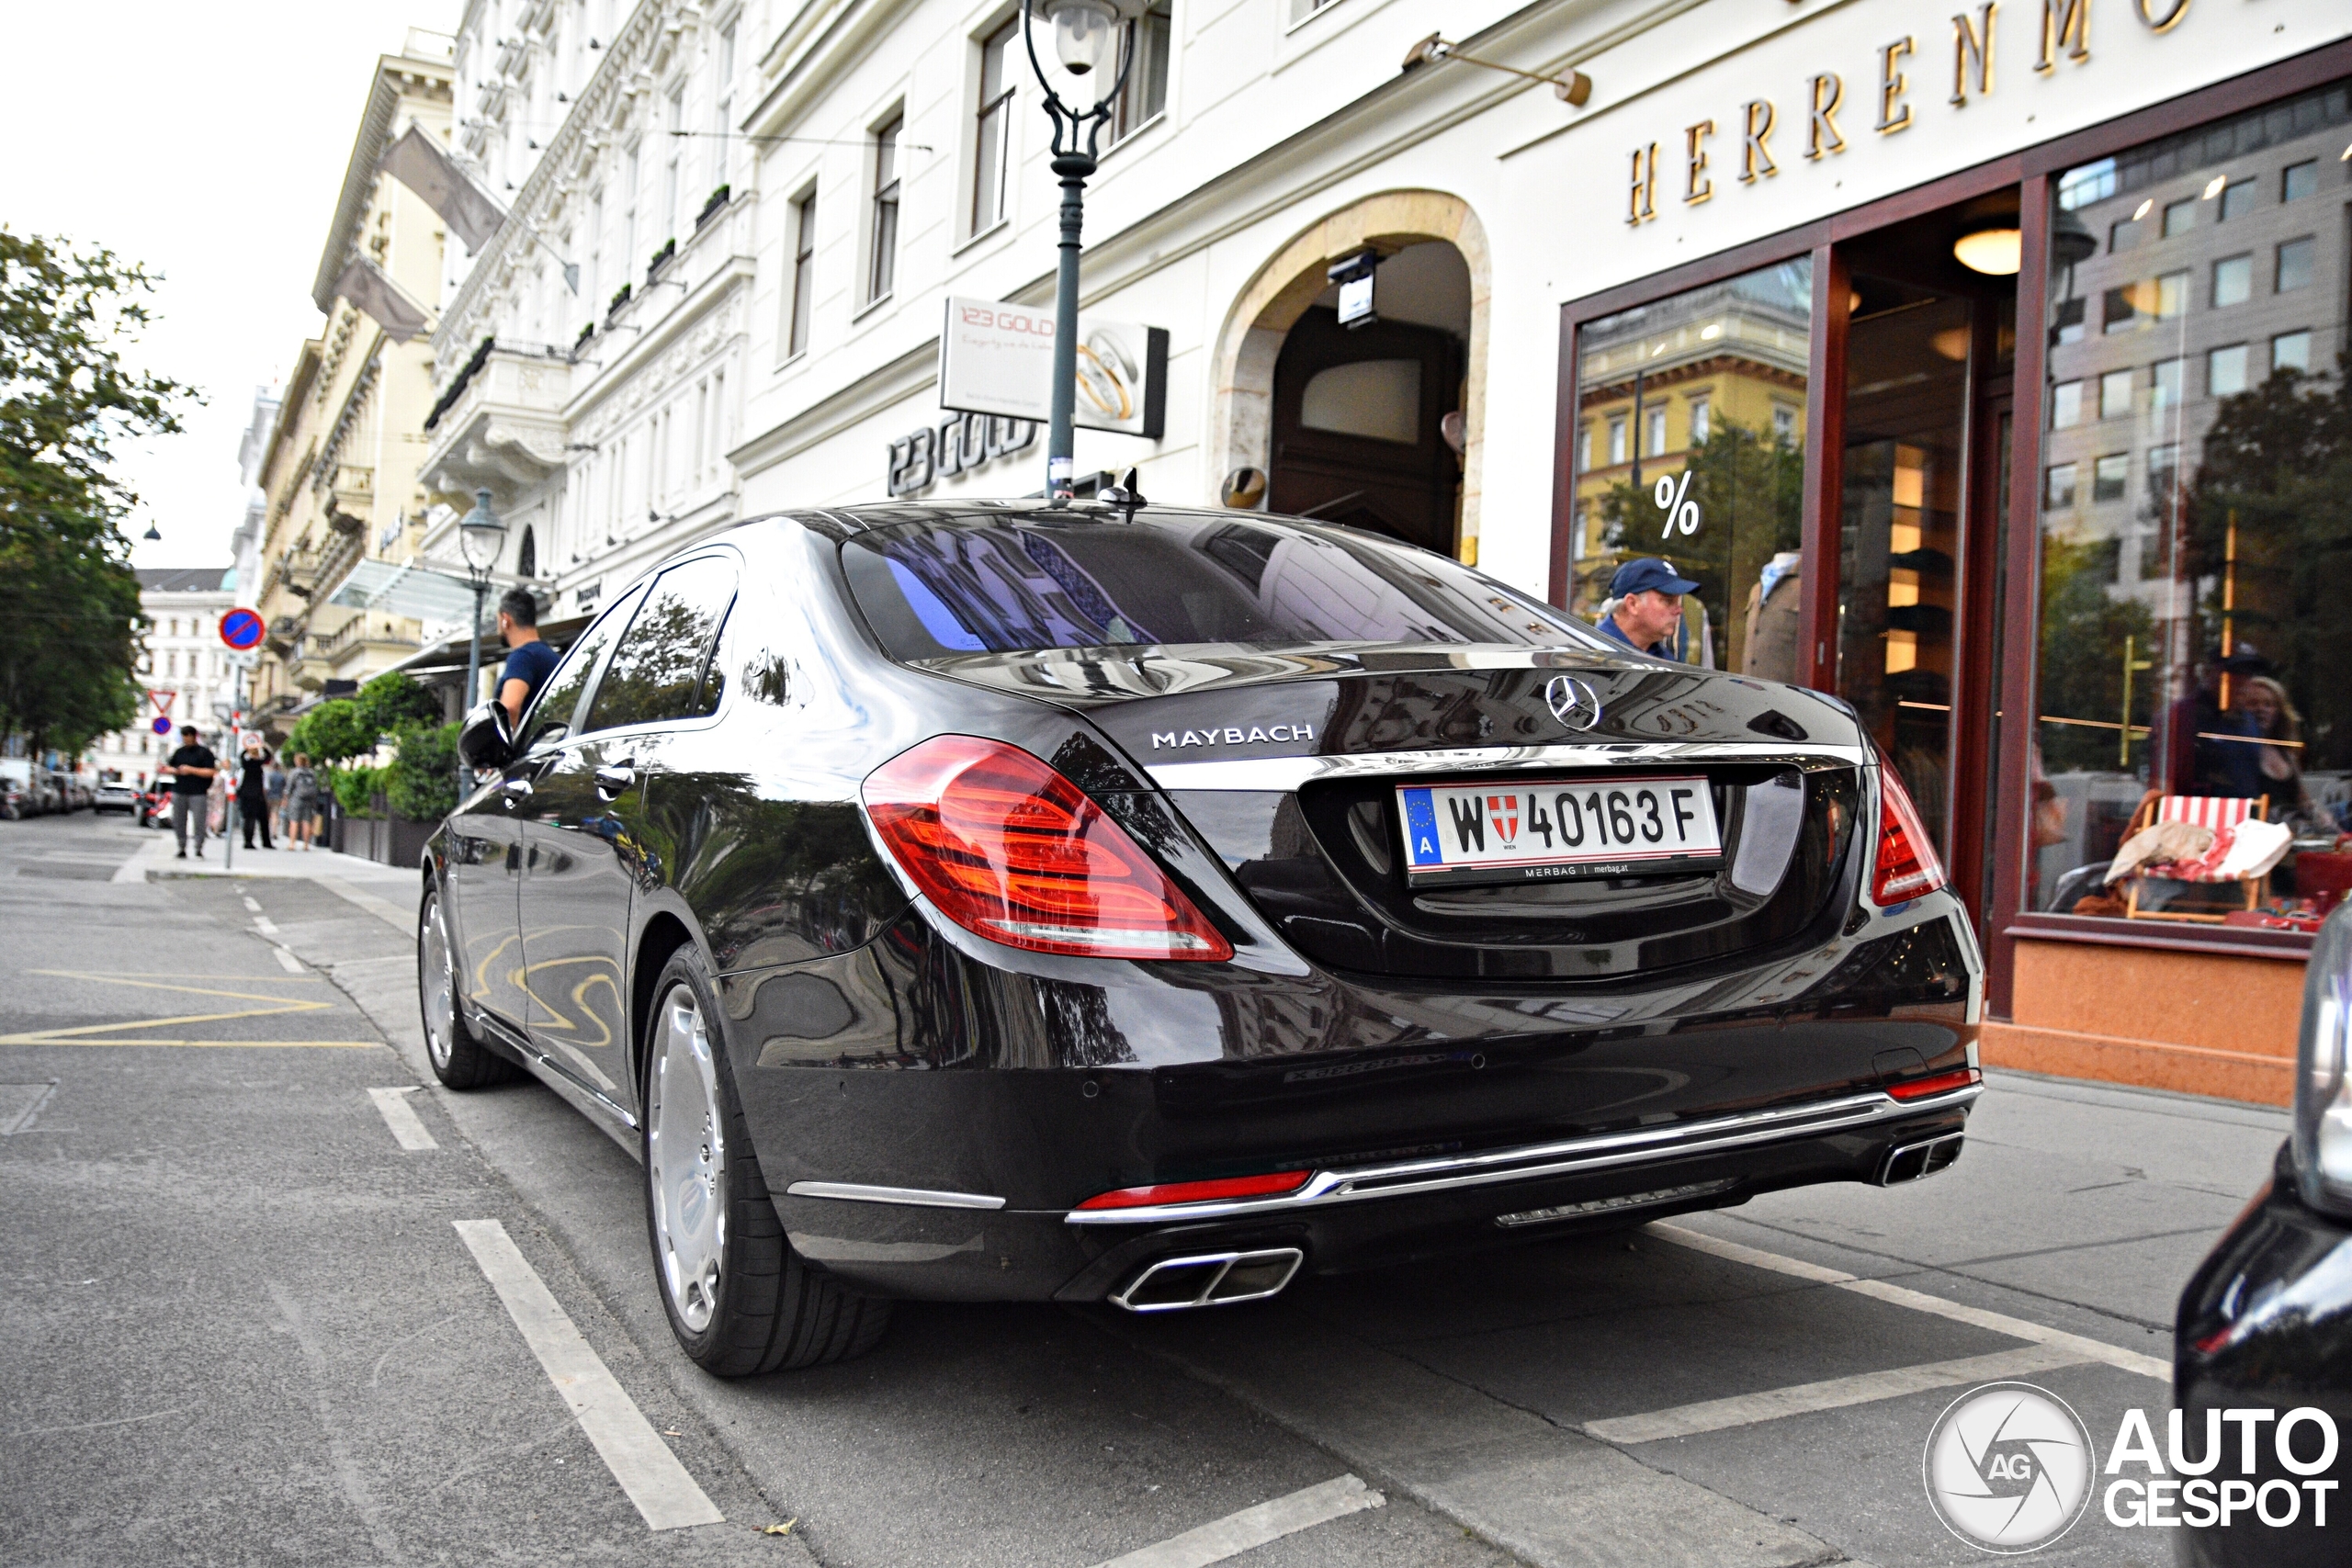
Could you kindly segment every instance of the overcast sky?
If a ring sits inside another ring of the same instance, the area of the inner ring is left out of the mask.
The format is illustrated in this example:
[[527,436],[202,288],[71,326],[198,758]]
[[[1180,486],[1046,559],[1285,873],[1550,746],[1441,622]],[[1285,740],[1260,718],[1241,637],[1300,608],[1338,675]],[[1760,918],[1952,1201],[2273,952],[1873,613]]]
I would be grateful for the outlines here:
[[409,26],[452,30],[462,0],[245,0],[228,7],[130,0],[117,4],[9,6],[7,92],[0,97],[0,220],[10,230],[107,247],[163,276],[151,305],[160,318],[135,351],[139,364],[200,388],[209,401],[185,413],[186,433],[127,455],[126,479],[141,495],[133,540],[153,521],[164,539],[135,546],[140,566],[226,565],[243,502],[235,460],[256,387],[282,380],[300,344],[322,326],[310,294],[378,55],[398,51]]

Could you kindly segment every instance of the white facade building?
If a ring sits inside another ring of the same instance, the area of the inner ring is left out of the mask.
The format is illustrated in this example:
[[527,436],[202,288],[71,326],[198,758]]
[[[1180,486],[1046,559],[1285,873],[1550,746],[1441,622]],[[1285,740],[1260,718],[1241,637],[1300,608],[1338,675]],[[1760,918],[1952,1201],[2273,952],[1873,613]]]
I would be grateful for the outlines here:
[[244,513],[231,540],[237,604],[257,607],[263,581],[261,559],[267,522],[268,496],[259,484],[264,458],[282,400],[278,388],[256,387],[249,424],[239,441],[238,458],[240,476],[247,496]]
[[[137,720],[128,729],[98,738],[90,750],[99,777],[118,776],[136,783],[151,777],[178,743],[176,728],[188,722],[198,725],[214,743],[224,727],[215,713],[215,703],[233,704],[239,690],[238,674],[218,631],[220,617],[238,602],[235,569],[140,569],[141,606],[151,623],[137,679],[145,695]],[[174,726],[170,735],[154,734],[151,724],[160,716]]]

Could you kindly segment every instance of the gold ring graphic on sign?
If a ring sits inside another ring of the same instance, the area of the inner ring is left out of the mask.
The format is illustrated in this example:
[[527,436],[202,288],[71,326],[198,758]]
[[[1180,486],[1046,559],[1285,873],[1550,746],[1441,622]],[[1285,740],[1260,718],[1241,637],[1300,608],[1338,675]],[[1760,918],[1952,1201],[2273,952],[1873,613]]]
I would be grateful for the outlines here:
[[1131,396],[1116,369],[1103,362],[1091,344],[1080,344],[1076,348],[1078,359],[1076,369],[1078,389],[1107,417],[1123,422],[1133,417],[1134,407]]

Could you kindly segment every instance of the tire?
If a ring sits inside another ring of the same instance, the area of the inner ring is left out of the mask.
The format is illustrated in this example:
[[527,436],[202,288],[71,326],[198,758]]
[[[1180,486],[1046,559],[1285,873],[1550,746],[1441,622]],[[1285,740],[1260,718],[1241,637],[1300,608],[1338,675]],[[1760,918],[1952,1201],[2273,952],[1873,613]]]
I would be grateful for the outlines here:
[[656,1280],[673,1333],[686,1355],[709,1373],[730,1378],[821,1365],[861,1356],[878,1341],[888,1324],[890,1302],[857,1295],[793,1251],[768,1191],[733,1087],[721,1038],[705,1023],[721,1018],[700,953],[689,943],[672,957],[654,987],[644,1042],[643,1142],[649,1228]]
[[521,1069],[481,1041],[469,1029],[458,1006],[454,946],[449,940],[438,887],[429,886],[421,904],[418,934],[418,971],[420,1007],[428,1060],[439,1082],[451,1089],[469,1090],[512,1081],[520,1076]]

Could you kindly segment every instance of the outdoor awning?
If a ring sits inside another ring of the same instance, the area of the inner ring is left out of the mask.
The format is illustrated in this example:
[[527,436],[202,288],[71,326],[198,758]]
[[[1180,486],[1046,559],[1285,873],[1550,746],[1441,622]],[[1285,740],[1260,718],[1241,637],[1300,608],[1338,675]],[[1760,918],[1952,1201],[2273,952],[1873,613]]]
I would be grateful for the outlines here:
[[401,564],[377,559],[365,559],[356,564],[327,603],[334,605],[379,612],[429,623],[463,624],[471,618],[475,604],[473,585],[465,578],[415,563]]

